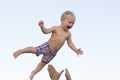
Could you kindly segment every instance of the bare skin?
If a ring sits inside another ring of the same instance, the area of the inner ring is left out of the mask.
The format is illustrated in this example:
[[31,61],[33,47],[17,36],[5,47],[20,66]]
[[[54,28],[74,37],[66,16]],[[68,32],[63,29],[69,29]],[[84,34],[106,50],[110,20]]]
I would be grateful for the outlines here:
[[[59,80],[59,78],[60,78],[62,73],[63,73],[64,70],[60,71],[62,72],[57,72],[55,68],[51,65],[48,65],[48,72],[51,79],[52,80]],[[66,73],[65,71],[66,80],[71,80],[71,77],[67,68],[65,69]]]
[[29,76],[30,80],[32,80],[34,76],[34,75],[38,73],[40,70],[41,72],[41,70],[46,64],[46,63],[41,61],[34,70],[33,72],[32,70],[30,77]]
[[67,68],[64,70],[66,71],[65,76],[66,76],[66,80],[72,80],[69,72]]
[[13,53],[13,55],[15,59],[20,55],[25,53],[29,53],[36,54],[36,49],[33,47],[25,47],[27,48],[17,50],[17,51]]
[[[59,26],[54,26],[50,28],[45,28],[44,26],[44,22],[41,20],[39,23],[39,25],[43,33],[46,34],[52,33],[51,37],[48,41],[48,45],[49,44],[51,49],[56,52],[62,47],[65,41],[67,41],[68,44],[71,49],[79,56],[80,53],[82,56],[83,52],[80,47],[79,49],[78,47],[78,50],[73,43],[71,38],[71,34],[69,30],[70,29],[71,29],[75,21],[75,18],[74,17],[70,15],[66,15],[66,18],[62,19],[61,20],[61,25]],[[29,53],[36,54],[36,48],[34,47],[27,47],[23,49],[21,49],[13,53],[13,55],[15,59],[22,54]],[[35,74],[37,74],[40,70],[41,72],[41,69],[48,63],[42,62],[40,62],[36,68],[32,71],[30,76],[30,80],[32,80]]]
[[70,31],[67,30],[71,29],[75,21],[74,17],[70,15],[67,15],[65,19],[61,20],[61,25],[59,26],[54,26],[50,28],[46,29],[44,26],[44,22],[42,21],[39,22],[39,26],[41,27],[43,33],[47,34],[52,32],[52,35],[48,42],[52,50],[56,52],[61,48],[66,40],[67,40],[67,42],[70,48],[74,51],[76,51],[74,52],[78,55],[81,54],[82,56],[83,52],[80,48],[77,49],[72,41],[71,36],[71,35]]
[[48,65],[48,69],[49,75],[51,79],[52,80],[59,80],[60,77],[64,70],[62,70],[62,71],[58,73],[55,68],[51,65]]

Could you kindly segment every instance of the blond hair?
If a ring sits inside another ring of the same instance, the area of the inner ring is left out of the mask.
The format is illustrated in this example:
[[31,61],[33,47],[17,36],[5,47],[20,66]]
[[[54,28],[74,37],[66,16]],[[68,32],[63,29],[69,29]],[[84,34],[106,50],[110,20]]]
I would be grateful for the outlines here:
[[73,12],[68,10],[69,11],[65,11],[61,16],[61,20],[65,18],[67,16],[65,15],[70,15],[74,17],[75,19],[75,16]]

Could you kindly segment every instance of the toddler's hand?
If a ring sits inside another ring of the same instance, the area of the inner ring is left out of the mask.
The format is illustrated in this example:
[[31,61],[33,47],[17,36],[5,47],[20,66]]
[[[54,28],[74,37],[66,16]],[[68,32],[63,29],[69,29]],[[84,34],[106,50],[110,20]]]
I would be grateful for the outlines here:
[[81,55],[83,55],[83,49],[82,51],[81,48],[77,49],[76,53],[78,54],[79,57],[79,53]]
[[41,20],[39,23],[40,28],[41,27],[44,27],[44,21]]

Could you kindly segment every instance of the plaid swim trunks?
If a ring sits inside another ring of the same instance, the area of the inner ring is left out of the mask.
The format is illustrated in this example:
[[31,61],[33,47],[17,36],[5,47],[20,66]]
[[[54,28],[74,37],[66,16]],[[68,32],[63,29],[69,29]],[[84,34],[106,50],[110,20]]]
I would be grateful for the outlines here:
[[36,51],[36,56],[38,56],[42,54],[43,54],[42,60],[41,61],[48,63],[56,56],[56,52],[55,52],[52,50],[51,49],[48,43],[49,42],[45,42],[45,43],[41,45],[36,47],[37,53]]

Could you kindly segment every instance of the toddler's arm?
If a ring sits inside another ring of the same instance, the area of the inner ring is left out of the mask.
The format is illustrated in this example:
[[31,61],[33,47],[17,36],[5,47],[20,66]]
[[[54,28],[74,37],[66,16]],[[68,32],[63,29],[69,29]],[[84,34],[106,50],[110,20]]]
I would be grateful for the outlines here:
[[46,34],[53,32],[55,29],[55,27],[47,28],[44,27],[44,22],[41,20],[39,23],[39,25],[43,33]]
[[73,43],[71,37],[71,33],[67,40],[67,42],[69,46],[72,50],[76,52],[77,55],[81,54],[82,56],[83,52],[80,47],[78,50]]

